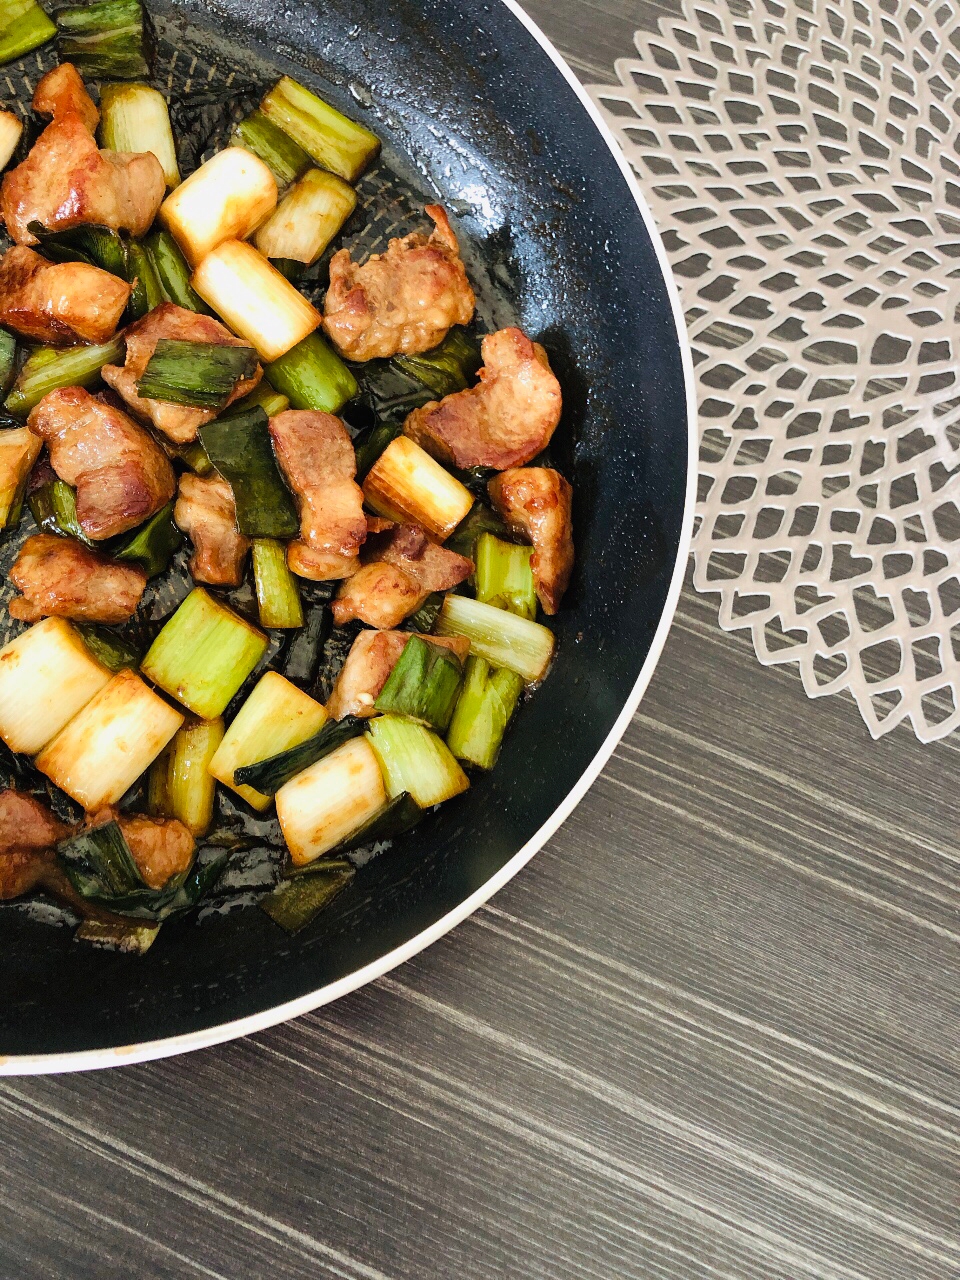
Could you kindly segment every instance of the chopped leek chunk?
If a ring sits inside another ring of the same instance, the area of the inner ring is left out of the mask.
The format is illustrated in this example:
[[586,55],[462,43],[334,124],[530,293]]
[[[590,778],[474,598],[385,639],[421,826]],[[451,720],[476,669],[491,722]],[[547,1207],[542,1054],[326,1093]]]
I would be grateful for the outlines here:
[[106,364],[124,364],[124,344],[122,338],[118,337],[105,344],[94,346],[77,346],[61,349],[40,347],[34,350],[24,364],[14,385],[5,402],[6,410],[17,417],[26,416],[49,392],[64,387],[76,386],[88,388],[99,381],[100,371]]
[[376,753],[371,748],[366,735],[352,739],[287,782],[276,794],[277,816],[294,865],[303,865],[333,849],[362,826],[382,808],[387,798],[383,777]]
[[461,686],[462,670],[459,658],[450,649],[413,634],[405,645],[375,703],[375,711],[408,717],[440,731],[445,731],[449,725]]
[[152,153],[160,160],[168,188],[176,187],[180,180],[176,151],[166,98],[157,90],[142,83],[119,85],[104,85],[101,91],[101,114],[100,135],[102,147],[110,150],[127,153]]
[[390,443],[367,474],[362,487],[367,504],[380,515],[399,522],[410,521],[421,525],[427,532],[440,539],[446,538],[467,515],[474,502],[469,491],[418,445],[406,436],[399,436]]
[[311,165],[311,158],[294,140],[259,111],[255,111],[248,117],[235,125],[231,134],[230,145],[243,147],[257,155],[271,170],[279,187],[285,188],[302,176]]
[[144,398],[182,405],[217,410],[224,406],[240,381],[250,379],[256,371],[258,363],[255,351],[249,347],[160,338],[137,385],[138,395]]
[[13,157],[23,131],[23,123],[16,115],[9,111],[2,110],[0,114],[0,170],[4,169]]
[[184,256],[172,235],[168,231],[160,230],[150,235],[145,243],[165,300],[192,311],[206,313],[207,309],[190,284],[190,269]]
[[285,75],[264,98],[260,109],[263,114],[292,138],[321,166],[351,183],[355,182],[380,149],[380,142],[375,134],[343,115],[298,82]]
[[463,688],[456,706],[447,736],[447,744],[457,758],[487,770],[494,768],[505,731],[523,688],[523,677],[505,669],[494,669],[483,659],[471,655],[467,660]]
[[178,732],[164,753],[156,761],[151,772],[151,812],[178,819],[196,836],[205,835],[212,821],[215,796],[215,780],[208,769],[223,739],[225,730],[223,721],[220,717],[210,720],[188,720]]
[[27,427],[0,430],[0,529],[6,530],[15,527],[19,522],[25,492],[30,473],[42,447],[42,442]]
[[342,860],[330,860],[304,874],[284,881],[272,892],[259,901],[260,908],[288,933],[294,934],[304,927],[354,879],[355,870],[349,862]]
[[475,551],[475,582],[477,599],[531,620],[536,616],[537,600],[531,564],[532,548],[505,541],[485,531],[477,539]]
[[270,364],[265,371],[272,385],[288,399],[290,406],[296,409],[337,413],[343,405],[358,393],[358,385],[351,371],[318,333],[312,333],[281,357]]
[[274,539],[256,538],[253,543],[253,565],[255,586],[259,607],[261,625],[267,628],[280,629],[292,629],[304,626],[304,618],[297,581],[287,565],[285,544]]
[[223,417],[204,425],[199,431],[199,439],[208,457],[218,472],[231,485],[236,505],[238,531],[249,537],[290,539],[299,532],[300,520],[294,500],[281,475],[271,446],[266,413],[255,406],[244,413]]
[[445,598],[434,629],[438,635],[464,635],[470,640],[471,653],[485,659],[493,665],[506,668],[521,676],[528,683],[539,681],[545,676],[553,654],[555,640],[552,632],[540,624],[480,601],[449,593]]
[[32,0],[5,0],[0,7],[0,66],[13,61],[37,48],[55,35],[57,28],[40,5]]
[[293,186],[254,237],[256,246],[266,258],[290,260],[309,265],[317,260],[353,212],[357,203],[356,191],[334,174],[312,168]]
[[130,315],[136,320],[141,319],[166,299],[151,255],[147,247],[138,241],[130,241],[127,248],[127,278],[132,287],[132,291],[128,306]]
[[265,796],[273,795],[287,782],[312,764],[330,754],[347,741],[363,732],[367,723],[358,717],[348,716],[337,722],[327,721],[310,737],[255,762],[242,765],[234,770],[233,781],[236,786],[250,786],[258,789]]
[[58,38],[58,52],[61,62],[72,62],[83,77],[129,80],[149,76],[150,68],[145,55],[143,10],[139,0],[94,0],[90,2],[65,5],[57,10],[56,23]]
[[394,357],[394,362],[401,370],[426,386],[438,400],[464,389],[472,382],[481,364],[479,345],[462,328],[456,327],[450,330],[442,342],[430,351],[415,355]]
[[165,200],[158,215],[162,224],[174,237],[191,265],[197,267],[209,253],[226,241],[243,240],[254,232],[276,207],[278,194],[276,180],[260,158],[244,148],[231,147],[217,153],[180,184]]
[[437,735],[422,725],[396,715],[383,715],[369,722],[368,738],[380,762],[389,795],[395,797],[406,791],[424,810],[462,793],[469,787],[469,781],[447,746]]

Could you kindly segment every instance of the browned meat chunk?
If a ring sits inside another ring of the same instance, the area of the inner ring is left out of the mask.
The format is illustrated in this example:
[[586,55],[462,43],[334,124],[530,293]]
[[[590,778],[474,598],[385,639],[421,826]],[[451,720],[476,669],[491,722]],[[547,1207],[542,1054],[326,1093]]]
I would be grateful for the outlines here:
[[[412,633],[404,631],[363,630],[358,634],[340,671],[326,706],[328,714],[334,719],[339,720],[348,715],[366,718],[373,714],[374,704]],[[469,652],[469,639],[460,636],[448,637],[423,636],[430,642],[448,648],[464,662]]]
[[0,900],[8,900],[19,896],[42,884],[48,877],[53,867],[53,846],[68,834],[68,828],[61,824],[45,806],[31,796],[11,790],[0,791]]
[[[124,366],[104,366],[102,377],[138,416],[151,423],[172,441],[183,444],[194,440],[200,427],[217,416],[217,411],[177,405],[157,400],[142,398],[137,394],[137,382],[143,374],[159,340],[166,339],[221,345],[247,346],[215,319],[169,303],[162,303],[125,331],[126,357]],[[226,404],[231,404],[254,389],[262,377],[262,368],[258,365],[254,376],[238,382]]]
[[123,814],[112,805],[87,816],[87,828],[100,827],[113,819],[117,822],[143,879],[151,889],[161,889],[173,877],[187,871],[191,864],[195,846],[195,839],[186,826],[176,819]]
[[34,622],[45,616],[55,616],[114,624],[127,620],[136,612],[148,578],[140,567],[116,562],[72,539],[62,538],[52,534],[38,534],[27,539],[9,572],[9,579],[24,594],[11,600],[8,607],[11,616],[21,621]]
[[146,432],[120,411],[75,386],[51,392],[31,411],[27,426],[47,444],[53,469],[62,480],[76,488],[77,518],[85,534],[93,540],[103,540],[140,525],[172,499],[177,484],[168,458]]
[[59,65],[44,75],[38,83],[33,98],[32,107],[39,115],[60,119],[71,113],[78,115],[91,133],[96,129],[100,119],[100,114],[84,85],[83,80],[73,64],[67,62]]
[[235,499],[230,485],[219,477],[200,478],[188,472],[180,476],[178,497],[174,512],[175,523],[190,537],[194,547],[194,554],[190,561],[190,571],[195,581],[216,585],[239,585],[242,579],[243,563],[252,542],[237,530]]
[[324,328],[344,356],[359,361],[427,351],[440,343],[453,325],[470,323],[476,302],[459,254],[458,244],[443,208],[433,204],[425,210],[436,226],[430,237],[418,233],[391,240],[384,255],[373,255],[363,266],[353,262],[348,249],[340,249],[330,262],[330,283],[325,300]]
[[377,558],[400,568],[412,578],[427,592],[446,591],[462,582],[472,573],[474,566],[471,560],[432,542],[418,525],[402,524],[384,538],[378,540],[373,551]]
[[23,163],[5,175],[0,192],[0,207],[8,232],[17,244],[36,245],[37,239],[29,230],[29,223],[36,222],[52,232],[90,223],[142,236],[151,225],[167,188],[160,162],[152,153],[130,154],[99,150],[93,135],[79,114],[66,112],[46,128]]
[[422,605],[429,593],[421,588],[415,580],[397,566],[380,561],[365,565],[341,587],[337,597],[331,604],[331,612],[337,626],[357,619],[374,628],[388,630],[396,627]]
[[486,467],[501,470],[524,464],[546,448],[560,419],[562,401],[560,388],[543,347],[530,341],[518,328],[508,328],[483,338],[481,349],[484,364],[479,373],[480,384],[413,411],[404,423],[404,433],[445,464],[461,468]]
[[92,265],[78,262],[53,264],[25,246],[14,246],[0,260],[0,323],[31,339],[46,343],[68,343],[80,340],[95,343],[104,342],[114,333],[130,296],[131,286],[117,277]]
[[534,548],[531,563],[536,592],[546,614],[556,614],[572,573],[574,558],[572,531],[572,488],[565,478],[552,468],[512,468],[489,482],[488,489],[494,505],[512,531],[527,539]]
[[290,410],[276,416],[270,420],[270,431],[279,464],[290,486],[299,498],[301,518],[301,544],[292,544],[288,558],[292,571],[319,580],[348,576],[354,566],[358,552],[367,535],[367,522],[363,510],[363,493],[355,481],[356,459],[350,436],[339,419],[328,413]]

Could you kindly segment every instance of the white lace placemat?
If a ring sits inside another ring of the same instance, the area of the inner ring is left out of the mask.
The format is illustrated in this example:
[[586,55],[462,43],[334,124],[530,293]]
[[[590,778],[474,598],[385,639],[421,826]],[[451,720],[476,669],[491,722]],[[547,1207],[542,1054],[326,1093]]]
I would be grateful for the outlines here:
[[923,742],[941,738],[960,723],[960,582],[958,578],[960,394],[960,7],[952,2],[880,0],[686,0],[682,18],[661,20],[659,33],[636,32],[637,57],[617,62],[619,85],[590,87],[639,176],[660,226],[681,291],[697,369],[702,443],[699,502],[694,547],[696,588],[721,596],[720,623],[726,629],[749,627],[761,663],[796,662],[810,697],[850,690],[875,738],[906,719]]

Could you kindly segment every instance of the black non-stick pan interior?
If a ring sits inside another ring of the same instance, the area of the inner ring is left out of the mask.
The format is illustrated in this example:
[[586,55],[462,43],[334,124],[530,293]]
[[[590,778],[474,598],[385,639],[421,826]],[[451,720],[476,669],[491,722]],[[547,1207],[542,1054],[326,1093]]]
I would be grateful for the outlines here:
[[[255,1014],[322,988],[416,937],[486,883],[550,818],[600,749],[637,680],[662,615],[680,544],[687,474],[687,412],[677,326],[656,254],[620,169],[571,87],[531,33],[502,3],[460,4],[450,0],[329,0],[275,5],[264,0],[190,0],[150,6],[156,23],[157,84],[170,92],[188,169],[224,142],[231,121],[246,113],[278,73],[292,73],[377,132],[386,144],[380,164],[360,183],[361,209],[345,241],[364,251],[383,247],[387,238],[423,224],[422,204],[439,197],[454,217],[478,296],[481,330],[514,322],[545,345],[563,386],[566,411],[554,445],[555,462],[574,482],[578,562],[574,583],[555,625],[560,648],[550,678],[518,715],[495,771],[362,867],[351,887],[311,926],[291,939],[249,902],[263,869],[262,850],[239,853],[219,909],[166,926],[142,959],[98,951],[73,942],[71,930],[43,923],[41,907],[0,909],[0,1055],[53,1054],[129,1045],[189,1033]],[[9,79],[22,112],[51,52],[13,67]],[[327,680],[340,651],[334,641],[326,657]],[[269,823],[258,830],[270,846]]]

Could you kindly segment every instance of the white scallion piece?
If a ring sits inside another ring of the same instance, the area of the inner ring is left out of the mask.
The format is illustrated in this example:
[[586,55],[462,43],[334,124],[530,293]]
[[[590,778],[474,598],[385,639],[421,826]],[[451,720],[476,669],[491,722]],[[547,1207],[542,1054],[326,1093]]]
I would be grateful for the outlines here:
[[277,815],[293,863],[300,865],[310,862],[334,848],[371,818],[386,802],[387,794],[378,759],[365,736],[352,739],[287,782],[276,794]]
[[229,241],[243,241],[254,232],[276,207],[278,195],[276,180],[267,165],[250,151],[240,147],[229,147],[215,155],[180,184],[166,199],[159,211],[159,220],[173,235],[191,266],[196,267],[217,246]]

